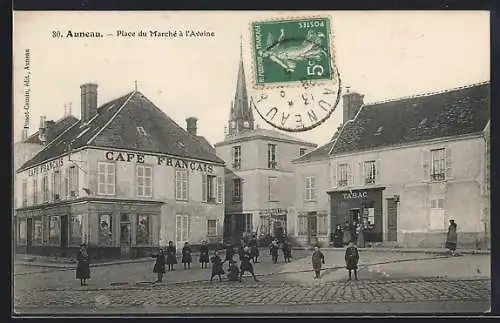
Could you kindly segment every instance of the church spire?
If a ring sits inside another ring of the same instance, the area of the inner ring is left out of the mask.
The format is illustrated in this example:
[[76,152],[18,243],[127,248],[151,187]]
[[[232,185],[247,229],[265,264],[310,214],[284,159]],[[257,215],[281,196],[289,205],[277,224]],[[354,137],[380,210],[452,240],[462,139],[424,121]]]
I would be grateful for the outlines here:
[[254,121],[253,114],[249,105],[243,61],[243,49],[242,34],[240,37],[240,56],[235,95],[234,100],[231,105],[229,125],[229,129],[228,134],[231,135],[247,130],[254,130]]

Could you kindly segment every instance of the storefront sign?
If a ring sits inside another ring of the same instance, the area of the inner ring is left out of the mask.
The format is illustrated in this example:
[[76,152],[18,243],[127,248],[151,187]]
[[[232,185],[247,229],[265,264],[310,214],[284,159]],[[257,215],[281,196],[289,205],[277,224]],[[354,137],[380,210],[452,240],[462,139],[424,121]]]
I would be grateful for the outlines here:
[[266,216],[273,215],[279,215],[286,214],[287,212],[285,209],[277,208],[273,209],[268,209],[259,213],[262,215],[268,215]]
[[342,193],[343,200],[344,199],[356,199],[367,198],[368,196],[368,192],[364,191],[365,192],[356,192]]
[[[213,173],[213,166],[207,163],[192,161],[187,160],[178,158],[174,158],[163,156],[157,156],[157,164],[162,165],[179,168],[189,169],[198,171],[203,172]],[[112,161],[121,161],[128,162],[145,163],[145,154],[137,153],[127,153],[108,151],[104,154],[106,159]]]
[[51,161],[47,163],[41,165],[30,169],[28,171],[28,176],[32,176],[47,172],[50,170],[59,168],[63,166],[63,162],[62,158],[57,160]]

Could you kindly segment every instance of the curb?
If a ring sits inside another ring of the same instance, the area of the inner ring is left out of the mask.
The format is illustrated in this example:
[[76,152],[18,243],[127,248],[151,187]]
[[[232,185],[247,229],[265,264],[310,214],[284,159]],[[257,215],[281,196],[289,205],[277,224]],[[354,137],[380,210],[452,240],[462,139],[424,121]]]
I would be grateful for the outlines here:
[[[445,250],[419,249],[392,248],[368,248],[358,248],[359,251],[385,252],[413,253],[436,254],[447,254],[449,253]],[[458,254],[491,254],[491,250],[459,250]],[[320,250],[329,251],[345,251],[345,248],[324,247]],[[293,247],[292,250],[312,250],[314,247]]]
[[[15,261],[15,265],[19,265],[35,267],[49,268],[68,269],[74,269],[77,265],[77,263],[66,264],[54,263],[39,263],[33,262]],[[117,265],[133,263],[141,263],[151,261],[153,261],[149,258],[140,258],[138,259],[122,260],[114,262],[107,262],[90,264],[90,267],[97,267]]]

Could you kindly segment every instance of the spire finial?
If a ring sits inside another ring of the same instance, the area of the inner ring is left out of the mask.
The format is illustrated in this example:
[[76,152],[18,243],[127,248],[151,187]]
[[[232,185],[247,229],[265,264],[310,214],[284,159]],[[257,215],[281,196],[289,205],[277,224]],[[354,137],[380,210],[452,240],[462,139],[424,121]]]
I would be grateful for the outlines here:
[[138,88],[138,84],[136,79],[135,81],[135,90],[136,92]]
[[240,58],[242,59],[243,46],[242,43],[243,43],[242,39],[243,37],[241,33],[240,36]]

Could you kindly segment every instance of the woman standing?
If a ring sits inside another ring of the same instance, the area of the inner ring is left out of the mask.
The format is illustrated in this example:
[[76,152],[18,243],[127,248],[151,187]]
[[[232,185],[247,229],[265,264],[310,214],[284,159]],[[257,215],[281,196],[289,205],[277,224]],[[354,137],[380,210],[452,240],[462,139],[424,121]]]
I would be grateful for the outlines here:
[[315,274],[314,279],[320,278],[320,273],[322,265],[323,264],[325,264],[324,256],[322,252],[319,250],[319,246],[315,246],[314,249],[314,251],[312,257],[312,261],[313,267]]
[[334,247],[338,248],[342,248],[343,246],[343,232],[341,224],[337,225],[337,226],[333,235],[333,243]]
[[210,280],[211,283],[213,279],[216,275],[217,276],[219,277],[219,281],[222,281],[221,275],[222,275],[225,273],[223,269],[223,263],[219,255],[218,256],[218,251],[214,251],[214,256],[212,256],[212,272]]
[[168,271],[173,271],[174,269],[174,265],[177,264],[176,251],[176,247],[174,246],[172,241],[169,241],[169,243],[166,251],[167,253],[166,264],[167,262],[168,267]]
[[209,250],[206,241],[203,241],[201,246],[200,249],[200,258],[201,268],[206,268],[208,267],[209,259]]
[[154,255],[151,256],[156,259],[154,267],[153,272],[157,274],[157,281],[155,282],[162,282],[163,275],[166,273],[165,266],[165,256],[164,252],[162,248],[160,248],[158,253]]
[[286,239],[283,241],[282,248],[283,254],[285,262],[285,263],[289,263],[290,262],[292,257],[291,254],[291,246],[288,241],[288,239]]
[[457,245],[457,225],[453,219],[449,220],[450,224],[448,230],[446,241],[446,247],[449,251],[452,256],[456,256],[455,252]]
[[76,278],[80,279],[81,285],[82,286],[86,286],[86,280],[90,278],[90,274],[89,257],[86,244],[82,244],[78,253],[77,257],[77,261]]
[[[185,242],[185,244],[182,250],[182,262],[184,265],[184,269],[189,269],[190,269],[190,265],[192,261],[192,257],[191,253],[192,253],[191,247],[188,242]],[[186,267],[187,265],[187,268]]]

